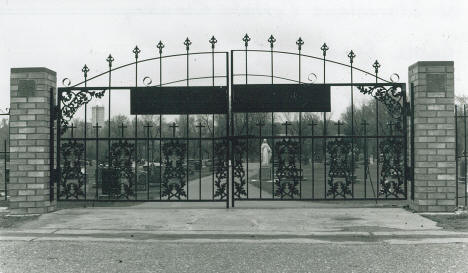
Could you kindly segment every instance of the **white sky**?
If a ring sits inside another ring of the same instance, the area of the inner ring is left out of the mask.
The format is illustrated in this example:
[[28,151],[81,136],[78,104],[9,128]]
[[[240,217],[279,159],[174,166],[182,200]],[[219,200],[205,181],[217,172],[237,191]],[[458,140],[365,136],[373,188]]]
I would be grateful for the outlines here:
[[[67,1],[16,1],[0,0],[0,108],[9,107],[9,76],[11,67],[25,67],[42,66],[57,71],[59,87],[64,76],[70,78],[73,84],[82,80],[81,68],[85,62],[91,69],[90,75],[107,70],[105,59],[110,52],[116,59],[115,66],[133,61],[132,49],[137,44],[142,51],[141,59],[156,56],[155,44],[160,40],[164,41],[166,54],[184,53],[183,41],[188,35],[193,43],[190,51],[210,51],[208,40],[214,34],[218,41],[217,50],[243,49],[242,37],[247,32],[252,39],[250,49],[268,49],[267,39],[272,33],[276,38],[275,50],[296,51],[295,41],[300,35],[305,42],[302,53],[320,56],[320,45],[326,41],[330,48],[327,57],[339,61],[347,62],[347,52],[352,48],[356,53],[355,66],[373,71],[371,64],[377,58],[382,65],[380,75],[386,79],[393,73],[399,73],[401,82],[407,82],[407,67],[417,61],[455,60],[455,88],[457,95],[468,94],[468,18],[468,4],[464,1],[377,1],[373,0],[353,1],[346,0],[324,1],[247,1],[243,0],[231,1],[210,0],[198,1],[183,0],[171,1],[99,1],[95,0]],[[132,85],[132,72],[115,79],[115,84]],[[306,75],[312,73],[321,74],[312,68],[304,68]],[[274,64],[281,66],[281,60]]]

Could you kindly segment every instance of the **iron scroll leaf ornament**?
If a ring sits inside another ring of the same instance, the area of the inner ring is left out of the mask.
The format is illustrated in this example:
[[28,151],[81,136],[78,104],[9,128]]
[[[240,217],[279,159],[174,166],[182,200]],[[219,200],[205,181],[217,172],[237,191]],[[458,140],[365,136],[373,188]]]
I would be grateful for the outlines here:
[[237,139],[232,142],[233,156],[233,178],[234,196],[239,199],[243,197],[247,197],[247,193],[245,188],[246,186],[246,175],[243,163],[244,163],[243,156],[247,151],[247,146],[245,141],[239,140]]
[[335,199],[338,197],[346,198],[352,194],[351,187],[353,182],[353,178],[352,176],[354,167],[351,159],[352,145],[351,141],[346,138],[337,138],[327,143],[327,150],[329,154],[329,160],[328,183],[329,188],[327,192],[327,196],[331,196]]
[[401,87],[393,85],[388,87],[382,86],[357,86],[359,91],[364,94],[370,95],[380,102],[386,107],[388,112],[394,121],[394,128],[397,133],[403,134],[403,119],[402,121],[403,113],[403,93]]
[[132,143],[130,143],[126,140],[119,140],[119,142],[112,143],[110,151],[110,161],[112,170],[116,173],[119,180],[116,188],[111,190],[111,194],[113,198],[117,199],[124,198],[129,199],[130,197],[135,195],[134,190],[134,171],[132,167],[132,162],[135,162],[134,157],[135,145]]
[[82,188],[84,186],[85,176],[84,172],[82,172],[82,160],[84,153],[85,148],[84,143],[73,140],[70,139],[68,142],[64,142],[61,146],[61,154],[63,161],[63,165],[61,169],[61,173],[60,188],[59,197],[65,197],[65,199],[69,199],[73,198],[78,199],[81,197],[85,197],[85,194]]
[[213,195],[214,198],[218,198],[221,200],[227,199],[227,189],[228,185],[227,180],[229,168],[228,164],[229,164],[227,156],[228,154],[229,144],[227,140],[223,140],[215,143],[215,157],[214,161],[215,175],[215,181],[214,181],[216,189]]
[[[404,186],[404,177],[403,156],[404,146],[403,139],[398,137],[388,137],[383,139],[379,144],[379,149],[382,155],[382,166],[379,179],[380,189],[378,193],[384,195],[386,199],[391,196],[396,197],[394,198],[404,197],[405,193]],[[372,86],[368,87],[358,86],[359,91],[365,94],[369,94],[375,98],[385,106],[392,119],[390,127],[390,132],[392,136],[394,132],[401,136],[405,134],[403,126],[403,93],[400,87],[395,86],[385,87],[380,87]]]
[[290,138],[284,138],[280,141],[275,143],[275,154],[277,157],[277,161],[278,165],[275,171],[275,181],[274,196],[279,196],[282,200],[286,197],[289,198],[294,199],[294,197],[300,194],[298,189],[300,177],[300,171],[297,167],[297,162],[299,155],[299,142]]
[[392,196],[396,198],[404,197],[405,193],[404,186],[404,180],[403,157],[404,146],[402,138],[385,138],[379,145],[379,149],[382,151],[383,157],[382,167],[380,175],[380,187],[379,194],[385,195],[385,198]]
[[78,110],[79,110],[81,106],[88,103],[94,98],[101,98],[105,95],[105,90],[87,90],[80,89],[76,90],[70,90],[64,91],[60,97],[61,99],[60,104],[62,105],[61,110],[61,128],[63,128],[61,132],[63,135],[66,131],[70,121]]
[[[214,194],[214,197],[224,201],[227,197],[227,189],[228,185],[227,181],[229,168],[229,162],[227,157],[228,153],[229,145],[228,139],[215,143],[215,184],[216,190]],[[246,144],[244,141],[236,140],[232,140],[233,158],[233,187],[234,191],[233,193],[235,198],[240,199],[243,197],[247,197],[246,186],[246,176],[243,164],[243,156],[246,151]]]
[[173,197],[179,200],[183,197],[188,197],[185,191],[186,181],[186,174],[187,170],[184,166],[185,157],[187,148],[186,143],[181,143],[177,140],[171,140],[164,143],[162,147],[163,157],[164,171],[162,179],[161,190],[161,197],[167,197],[170,201]]

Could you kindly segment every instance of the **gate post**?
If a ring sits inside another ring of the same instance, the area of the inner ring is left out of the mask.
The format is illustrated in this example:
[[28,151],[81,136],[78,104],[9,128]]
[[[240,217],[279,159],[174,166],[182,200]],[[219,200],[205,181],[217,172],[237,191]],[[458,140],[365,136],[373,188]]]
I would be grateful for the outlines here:
[[[33,67],[29,68],[12,68],[10,78],[10,178],[8,186],[9,200],[9,209],[11,214],[36,214],[49,212],[55,210],[56,202],[50,200],[50,181],[51,177],[50,162],[50,127],[51,99],[55,98],[56,78],[56,72],[42,67]],[[52,98],[51,97],[50,88],[54,89]]]
[[409,85],[413,84],[414,118],[414,152],[414,175],[412,183],[414,183],[414,199],[410,203],[411,207],[418,212],[440,212],[453,211],[455,207],[456,178],[455,167],[455,140],[454,107],[454,61],[420,61],[410,66],[408,70]]

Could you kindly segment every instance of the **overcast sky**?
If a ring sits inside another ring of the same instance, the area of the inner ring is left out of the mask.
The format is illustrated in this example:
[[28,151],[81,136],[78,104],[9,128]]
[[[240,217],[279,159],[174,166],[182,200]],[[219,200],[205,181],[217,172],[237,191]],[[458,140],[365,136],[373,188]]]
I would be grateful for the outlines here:
[[[184,53],[183,41],[188,35],[193,43],[190,51],[205,51],[210,49],[208,39],[214,34],[218,41],[217,50],[243,49],[242,36],[247,32],[252,38],[251,49],[268,49],[267,37],[273,33],[277,40],[275,50],[296,51],[295,41],[300,35],[305,42],[302,53],[320,56],[320,45],[326,41],[330,48],[328,58],[347,62],[346,53],[352,48],[356,53],[355,66],[372,70],[371,64],[377,58],[382,65],[380,76],[387,78],[393,73],[398,73],[402,82],[407,82],[407,67],[417,61],[453,60],[455,64],[455,90],[458,95],[468,94],[468,25],[466,1],[407,1],[348,1],[310,1],[241,1],[200,0],[154,1],[99,1],[95,0],[67,1],[16,1],[0,0],[0,108],[9,107],[9,82],[10,68],[41,66],[57,71],[59,87],[64,76],[70,78],[73,84],[82,79],[81,68],[85,62],[91,69],[90,75],[104,71],[107,66],[105,59],[110,52],[114,55],[116,66],[133,60],[132,48],[137,44],[142,50],[141,59],[156,56],[156,43],[162,39],[166,45],[165,54]],[[134,83],[121,77],[120,83],[129,85]],[[310,67],[310,73],[317,73]]]

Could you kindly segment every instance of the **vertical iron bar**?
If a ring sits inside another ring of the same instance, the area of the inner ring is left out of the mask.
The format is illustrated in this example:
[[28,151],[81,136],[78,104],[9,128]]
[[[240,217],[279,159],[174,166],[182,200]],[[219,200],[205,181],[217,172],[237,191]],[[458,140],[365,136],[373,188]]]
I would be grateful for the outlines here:
[[189,143],[190,145],[189,138],[189,114],[186,114],[186,148],[187,146],[186,153],[186,175],[187,193],[187,200],[189,200],[189,170],[190,172],[189,165]]
[[[273,182],[273,180],[275,172],[274,167],[275,157],[274,159],[275,153],[275,149],[274,128],[274,112],[272,112],[271,117],[272,121],[271,128],[272,149],[271,148],[272,154],[272,158],[271,156],[272,163],[272,167],[270,173],[270,177]],[[272,181],[272,197],[274,200],[274,184]]]
[[[380,184],[379,169],[380,160],[379,141],[379,103],[377,99],[375,99],[376,103],[376,134],[377,138],[376,139],[376,154],[377,152],[376,159],[376,192],[374,196],[377,200],[379,197],[379,188]],[[378,83],[378,71],[376,71],[375,80],[376,83]]]
[[212,118],[212,139],[211,138],[212,146],[212,158],[211,162],[212,176],[212,200],[214,200],[214,196],[215,192],[214,188],[215,182],[215,166],[214,168],[215,160],[215,155],[214,157],[215,149],[214,139],[215,137],[215,116],[213,113]]
[[201,180],[202,174],[201,176],[202,168],[202,161],[201,156],[202,148],[201,149],[202,142],[201,138],[202,140],[201,126],[199,129],[199,169],[199,200],[201,200],[201,189],[202,185]]
[[351,187],[352,185],[351,194],[352,198],[354,198],[354,186],[355,180],[354,169],[355,165],[354,150],[354,137],[355,139],[354,130],[354,106],[353,85],[353,63],[351,60],[350,71],[350,76],[351,84],[350,88],[351,98],[351,133],[352,137],[351,138],[351,163],[352,161],[351,170],[351,180],[352,182]]
[[[272,158],[271,156],[272,162],[272,167],[270,173],[271,178],[273,181],[275,171],[274,170],[274,161],[275,151],[274,126],[274,112],[272,112],[271,115],[271,131],[272,147],[271,152],[272,150]],[[270,45],[271,69],[271,83],[273,86],[274,82],[274,63],[273,44],[275,40],[272,35],[270,38]],[[272,181],[272,197],[274,200],[274,184]]]
[[[9,200],[7,198],[8,194],[7,189],[7,153],[7,141],[5,138],[4,143],[4,184],[5,200]],[[51,195],[54,196],[53,189]],[[51,146],[52,148],[53,146],[53,142]],[[52,162],[53,165],[53,160],[51,160]],[[8,154],[9,156],[9,151]],[[53,132],[52,133],[53,135]]]
[[[407,148],[407,107],[406,86],[402,86],[403,102],[403,123],[403,134],[404,140],[403,138],[404,148],[404,181],[405,195],[405,199],[407,199],[408,195],[407,179],[408,175],[407,171],[408,167]],[[393,133],[392,136],[393,138]]]
[[[302,176],[303,172],[302,167],[302,112],[299,112],[299,171],[300,169],[299,175],[299,179],[300,187],[299,196],[301,200],[302,198]],[[300,37],[299,40],[296,42],[299,47],[298,49],[299,53],[298,58],[298,74],[299,84],[301,84],[301,47],[303,43],[302,39]]]
[[311,159],[312,157],[311,164],[312,165],[311,167],[312,185],[312,199],[314,199],[315,191],[314,184],[315,180],[314,182],[315,173],[314,169],[315,165],[314,150],[314,124],[313,126],[314,121],[312,119],[312,124],[311,128],[312,132],[311,133],[312,137],[311,142]]
[[[187,201],[189,198],[189,143],[190,145],[189,138],[189,114],[186,114],[186,148],[187,146],[186,153],[186,171],[187,197]],[[186,63],[186,67],[187,69],[186,73],[187,80],[186,85],[189,86],[189,51],[187,46]]]
[[[458,174],[458,158],[459,160],[458,153],[458,134],[457,115],[457,105],[455,105],[455,116],[454,114],[455,122],[455,151],[456,175],[456,179],[455,183],[456,187],[456,206],[458,209],[459,198],[458,183],[459,179]],[[413,180],[412,182],[414,183]]]
[[[163,170],[162,149],[162,114],[159,114],[159,193],[160,201],[162,198],[162,175]],[[159,54],[159,86],[162,87],[162,50],[163,46],[161,42],[158,44]]]
[[[162,198],[162,176],[163,168],[162,149],[162,116],[160,113],[159,118],[159,193],[160,201]],[[160,85],[161,87],[161,82]]]
[[[163,163],[162,156],[162,114],[159,114],[159,193],[160,201],[162,198],[162,178],[163,166],[162,161]],[[160,41],[157,46],[159,50],[159,86],[162,87],[162,49],[164,46],[161,41]]]
[[[302,199],[302,181],[303,177],[302,160],[302,120],[302,112],[299,112],[299,145],[300,143],[299,151],[300,149],[299,156],[299,167],[300,171],[299,173],[300,191],[300,199]],[[299,82],[300,84],[300,79]],[[312,196],[313,198],[313,195]]]
[[[247,128],[246,133],[247,133],[246,144],[247,148],[246,157],[246,169],[247,175],[246,173],[247,181],[246,186],[247,200],[249,197],[249,117],[247,112],[246,115],[246,124]],[[247,86],[248,82],[248,43],[245,43],[245,83]]]
[[246,186],[247,200],[249,196],[249,120],[248,113],[245,114],[246,124],[246,163],[246,180],[247,178]]
[[146,180],[147,190],[147,200],[151,199],[150,198],[149,181],[150,169],[149,160],[150,162],[149,153],[149,129],[150,127],[148,125],[146,135],[147,135],[146,140],[146,150],[147,168]]
[[[228,153],[227,155],[228,163],[230,158],[234,159],[234,154],[232,151],[232,140],[229,134],[229,116],[233,116],[231,107],[232,99],[232,87],[234,78],[233,71],[234,66],[233,57],[233,52],[231,49],[231,62],[229,66],[229,56],[226,51],[226,84],[229,88],[230,93],[227,94],[228,98],[228,103],[229,107],[228,110],[228,114],[226,118],[226,134],[228,141]],[[230,192],[229,187],[230,189],[229,183],[232,187],[232,196],[231,194],[232,202],[232,208],[235,204],[234,195],[234,169],[232,166],[232,181],[230,181],[229,170],[229,162],[228,167],[226,182],[227,184],[226,207],[229,208],[229,200]],[[231,136],[235,135],[234,134],[234,127],[231,120]],[[231,80],[228,78],[231,74]],[[229,75],[229,67],[231,73]],[[233,164],[233,159],[232,162]]]
[[[326,137],[327,133],[327,132],[326,112],[323,112],[323,137],[324,135],[323,142],[323,146],[322,151],[323,149],[324,179],[324,199],[327,199],[327,147],[326,149],[327,141]],[[323,59],[323,82],[325,85],[326,81],[326,50],[324,50]]]
[[[259,187],[260,191],[259,194],[259,198],[262,199],[262,168],[261,164],[262,152],[260,147],[259,149]],[[262,142],[262,126],[259,126],[259,138],[261,144]]]
[[110,54],[107,59],[106,59],[108,63],[109,66],[108,79],[109,96],[108,101],[108,166],[111,166],[111,143],[110,139],[111,135],[111,83],[112,63],[114,60],[114,59]]
[[463,118],[464,130],[465,130],[463,135],[465,136],[465,144],[463,156],[465,160],[465,168],[463,176],[465,177],[465,207],[467,204],[467,194],[468,196],[467,189],[467,185],[466,183],[467,179],[466,175],[467,171],[468,162],[466,162],[466,154],[467,150],[466,149],[466,104],[464,104],[463,107]]
[[410,101],[411,121],[411,125],[410,132],[411,136],[410,143],[411,147],[410,151],[411,155],[411,168],[410,172],[411,180],[411,200],[414,200],[414,174],[415,160],[415,156],[414,151],[415,153],[414,140],[414,83],[411,83],[410,88]]
[[99,127],[97,121],[96,124],[96,162],[96,172],[95,176],[96,188],[96,200],[100,199],[99,198],[98,192],[99,190],[99,185],[98,181],[99,173]]
[[351,50],[348,55],[348,56],[350,60],[350,76],[351,84],[350,88],[351,102],[351,182],[351,195],[353,199],[354,197],[354,182],[355,184],[354,175],[354,168],[355,164],[354,159],[354,106],[353,85],[353,60],[356,56],[352,50]]
[[60,89],[57,89],[57,109],[56,113],[57,131],[56,133],[57,139],[56,145],[57,149],[57,168],[56,172],[57,192],[57,202],[60,198],[60,194],[61,174],[61,151],[60,147],[61,143],[61,120],[62,116],[61,113],[61,109],[62,93]]
[[[54,200],[54,185],[56,178],[56,171],[54,167],[54,123],[56,112],[54,98],[53,88],[50,88],[50,94],[49,92],[50,102],[50,119],[49,130],[50,136],[49,147],[49,173],[50,177],[49,188],[49,200],[52,201]],[[6,159],[7,161],[6,152],[6,140],[4,140],[4,169],[5,177],[6,179]],[[7,195],[6,185],[7,180],[4,180],[5,188],[5,199]],[[85,185],[85,193],[86,191],[86,183]],[[86,154],[85,156],[85,163],[86,161]],[[86,194],[85,197],[86,200]]]
[[367,177],[368,163],[368,159],[367,140],[367,122],[365,119],[362,124],[364,127],[364,198],[367,198]]
[[[215,114],[213,114],[212,117],[212,138],[211,142],[212,146],[212,160],[211,164],[212,174],[212,198],[214,201],[214,178],[215,174],[214,169],[214,149],[215,151],[214,144],[214,124]],[[215,86],[215,82],[214,80],[215,76],[214,65],[214,46],[212,46],[212,85]],[[207,123],[207,127],[209,127],[208,122]],[[200,171],[200,176],[201,174],[201,169]]]
[[[137,142],[138,134],[138,115],[135,115],[135,149],[134,153],[135,171],[134,177],[135,181],[135,200],[138,200],[138,178],[137,174],[138,170],[138,158],[137,160],[138,152],[137,154],[138,148],[138,140]],[[138,55],[136,55],[135,68],[135,87],[138,87]]]
[[[84,112],[85,110],[84,117],[85,115],[84,132],[84,154],[85,160],[86,160],[87,148],[86,142],[87,136],[87,108],[88,102],[86,102],[85,105]],[[85,199],[87,195],[86,187],[87,183],[86,166],[86,161],[85,162],[85,179],[84,183],[85,189]],[[85,77],[84,86],[87,87],[87,70],[85,73]],[[85,66],[86,68],[86,65]]]

